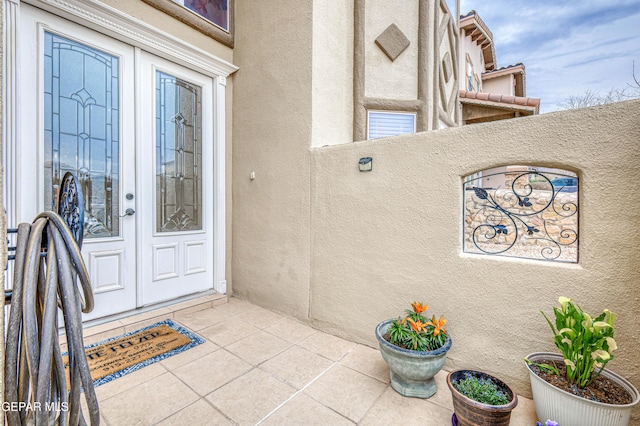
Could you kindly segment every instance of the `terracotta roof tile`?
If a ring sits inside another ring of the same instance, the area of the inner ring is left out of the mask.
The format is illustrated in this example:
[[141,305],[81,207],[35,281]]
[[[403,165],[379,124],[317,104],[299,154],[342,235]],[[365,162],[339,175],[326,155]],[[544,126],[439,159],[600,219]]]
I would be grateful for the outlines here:
[[516,105],[530,107],[539,108],[540,103],[540,99],[538,98],[521,97],[508,95],[493,94],[481,92],[471,92],[464,90],[460,90],[459,95],[461,99],[472,99],[499,103],[509,105]]

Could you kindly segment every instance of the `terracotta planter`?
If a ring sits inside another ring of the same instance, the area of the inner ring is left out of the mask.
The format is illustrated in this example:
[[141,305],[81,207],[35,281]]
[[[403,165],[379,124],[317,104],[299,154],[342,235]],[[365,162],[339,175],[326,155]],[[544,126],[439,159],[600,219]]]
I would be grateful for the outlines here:
[[387,320],[380,323],[376,328],[376,337],[379,342],[381,353],[390,370],[391,386],[401,395],[409,397],[428,398],[435,394],[437,389],[434,377],[443,367],[446,361],[446,355],[452,344],[451,338],[448,339],[444,346],[436,350],[424,352],[404,349],[391,344],[383,338],[390,326],[392,320]]
[[[624,405],[607,404],[586,399],[560,389],[550,384],[541,378],[527,365],[529,372],[534,402],[538,419],[544,420],[551,419],[556,421],[563,426],[628,426],[632,409],[640,400],[640,395],[635,387],[625,379],[605,368],[601,375],[615,381],[631,395],[632,402]],[[561,364],[564,358],[558,354],[541,352],[529,354],[526,358],[535,363],[539,363],[544,359],[556,360]]]
[[[482,426],[486,425],[499,426],[504,426],[509,425],[510,421],[511,411],[516,407],[518,402],[516,394],[511,387],[497,378],[488,374],[479,371],[458,369],[449,373],[447,377],[447,384],[452,394],[455,414],[457,418],[458,426]],[[501,391],[505,393],[509,399],[509,403],[497,406],[485,404],[474,400],[467,397],[458,391],[453,385],[451,380],[461,380],[468,373],[475,377],[483,379],[489,379],[495,383]]]

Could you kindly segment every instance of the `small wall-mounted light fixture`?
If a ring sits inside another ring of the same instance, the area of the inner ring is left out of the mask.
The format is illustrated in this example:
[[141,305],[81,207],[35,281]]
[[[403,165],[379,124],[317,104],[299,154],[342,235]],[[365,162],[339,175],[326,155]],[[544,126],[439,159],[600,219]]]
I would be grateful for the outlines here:
[[368,172],[372,171],[372,157],[364,157],[359,159],[359,171],[362,172]]

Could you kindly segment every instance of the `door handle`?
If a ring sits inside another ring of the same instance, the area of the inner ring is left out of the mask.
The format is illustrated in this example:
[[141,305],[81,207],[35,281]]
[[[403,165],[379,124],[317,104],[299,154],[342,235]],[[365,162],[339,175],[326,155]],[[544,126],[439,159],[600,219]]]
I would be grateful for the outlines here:
[[130,216],[134,215],[135,211],[135,210],[131,208],[127,208],[129,209],[126,209],[124,214],[123,215],[119,215],[121,216],[119,217]]

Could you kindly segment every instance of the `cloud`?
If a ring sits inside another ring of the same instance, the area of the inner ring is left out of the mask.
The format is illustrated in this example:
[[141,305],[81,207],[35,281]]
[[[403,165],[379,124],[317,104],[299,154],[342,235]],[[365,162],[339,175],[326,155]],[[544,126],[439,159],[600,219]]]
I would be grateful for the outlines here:
[[613,88],[624,88],[632,79],[632,65],[635,59],[638,70],[640,67],[640,0],[612,0],[607,2],[592,0],[576,2],[560,2],[556,0],[461,0],[461,14],[474,9],[485,22],[494,35],[493,39],[499,67],[523,61],[527,70],[527,95],[541,98],[543,111],[554,110],[557,103],[572,95],[582,94],[587,89],[606,92]]

